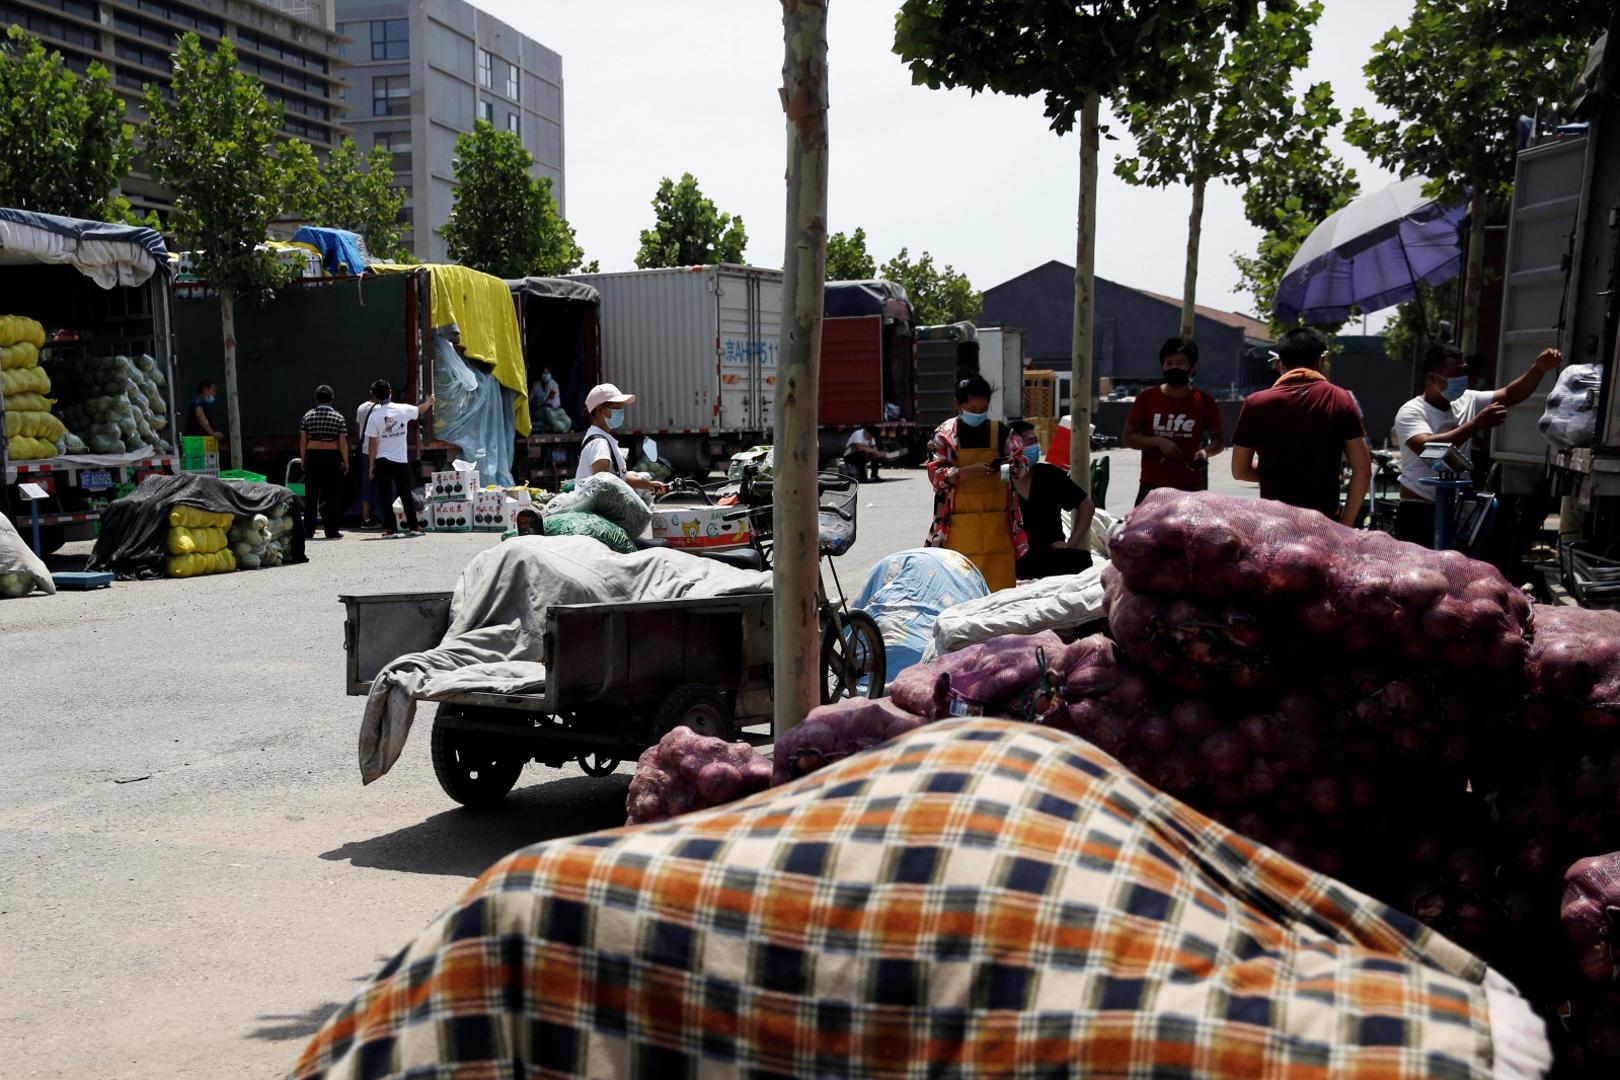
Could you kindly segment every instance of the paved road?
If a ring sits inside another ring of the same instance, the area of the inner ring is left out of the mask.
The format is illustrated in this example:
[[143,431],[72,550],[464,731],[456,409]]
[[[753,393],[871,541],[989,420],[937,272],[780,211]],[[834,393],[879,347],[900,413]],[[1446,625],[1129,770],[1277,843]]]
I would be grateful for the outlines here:
[[[492,861],[527,843],[621,823],[628,770],[600,779],[532,765],[505,808],[481,815],[458,809],[436,787],[423,724],[388,777],[362,788],[355,763],[359,700],[342,695],[342,592],[450,589],[469,557],[498,541],[487,535],[436,536],[385,543],[355,533],[336,543],[314,543],[309,565],[181,581],[119,583],[109,590],[0,604],[0,690],[7,740],[7,783],[0,787],[0,965],[8,984],[0,1014],[0,1073],[16,1077],[269,1077],[281,1074],[322,1019]],[[839,566],[851,594],[879,557],[921,542],[932,496],[920,471],[862,488],[858,544]],[[1107,505],[1123,510],[1134,494],[1135,455],[1118,454]]]

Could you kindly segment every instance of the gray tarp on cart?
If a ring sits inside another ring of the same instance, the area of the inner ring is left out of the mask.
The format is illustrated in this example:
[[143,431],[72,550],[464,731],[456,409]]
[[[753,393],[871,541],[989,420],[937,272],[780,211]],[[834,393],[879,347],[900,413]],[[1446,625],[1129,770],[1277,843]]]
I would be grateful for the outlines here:
[[620,556],[590,537],[518,537],[476,556],[465,568],[455,589],[449,626],[438,648],[397,658],[378,674],[368,695],[359,740],[359,763],[363,781],[368,784],[387,773],[401,753],[414,718],[416,701],[469,692],[526,693],[544,685],[544,629],[550,606],[704,598],[770,592],[771,575],[739,569],[671,549],[656,549]]

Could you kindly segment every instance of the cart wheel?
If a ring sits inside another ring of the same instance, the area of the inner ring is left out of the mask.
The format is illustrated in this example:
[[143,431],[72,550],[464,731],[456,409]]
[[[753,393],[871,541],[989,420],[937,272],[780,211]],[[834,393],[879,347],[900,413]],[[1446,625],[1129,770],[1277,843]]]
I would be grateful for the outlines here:
[[679,726],[686,726],[698,734],[732,740],[737,738],[732,710],[721,695],[706,685],[690,682],[679,687],[663,699],[656,713],[654,730],[658,739]]
[[824,621],[821,660],[823,683],[822,702],[828,704],[848,697],[863,696],[874,699],[882,697],[886,686],[886,654],[881,632],[873,619],[863,611],[850,611]]
[[510,792],[527,762],[526,757],[498,753],[486,738],[445,726],[436,715],[431,738],[432,759],[436,776],[443,790],[454,800],[470,808],[484,808],[496,805]]
[[615,757],[609,757],[598,751],[593,751],[580,755],[577,759],[581,769],[587,776],[596,777],[602,777],[612,774],[621,763],[622,759]]

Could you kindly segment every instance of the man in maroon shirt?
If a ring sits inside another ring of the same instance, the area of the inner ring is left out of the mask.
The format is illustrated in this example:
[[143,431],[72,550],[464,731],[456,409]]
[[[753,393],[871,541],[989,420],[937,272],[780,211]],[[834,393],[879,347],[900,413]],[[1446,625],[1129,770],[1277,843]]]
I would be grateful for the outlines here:
[[1164,382],[1137,394],[1124,426],[1123,442],[1126,447],[1141,450],[1141,471],[1137,505],[1153,489],[1164,487],[1192,491],[1208,489],[1208,459],[1220,454],[1224,447],[1219,410],[1213,398],[1190,385],[1196,371],[1198,352],[1196,343],[1175,336],[1161,345],[1160,356]]
[[[1236,480],[1259,483],[1262,497],[1317,511],[1346,525],[1354,526],[1371,480],[1371,457],[1359,411],[1348,392],[1329,383],[1319,369],[1327,354],[1327,340],[1313,328],[1301,327],[1285,332],[1277,350],[1284,371],[1273,387],[1247,397],[1233,434],[1232,475]],[[1342,458],[1348,458],[1353,470],[1345,505],[1338,505]]]

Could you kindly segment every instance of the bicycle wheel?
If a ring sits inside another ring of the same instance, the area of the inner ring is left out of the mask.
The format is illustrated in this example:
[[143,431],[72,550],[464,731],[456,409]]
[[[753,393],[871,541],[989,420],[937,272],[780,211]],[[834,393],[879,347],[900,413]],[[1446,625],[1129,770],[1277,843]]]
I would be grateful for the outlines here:
[[862,610],[836,614],[823,620],[823,638],[821,651],[822,701],[827,704],[849,697],[864,696],[874,699],[882,697],[886,686],[886,653],[881,633],[875,621]]

